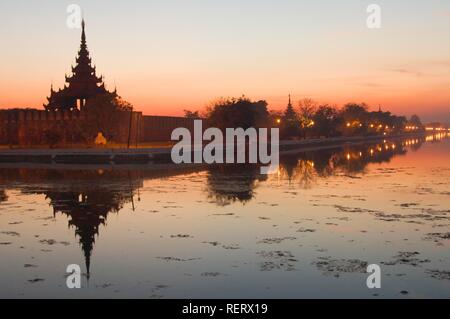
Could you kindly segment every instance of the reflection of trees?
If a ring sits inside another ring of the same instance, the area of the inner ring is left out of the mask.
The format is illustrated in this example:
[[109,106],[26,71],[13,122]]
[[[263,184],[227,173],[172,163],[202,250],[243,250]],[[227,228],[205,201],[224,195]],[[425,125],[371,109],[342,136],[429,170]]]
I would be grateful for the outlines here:
[[289,156],[284,158],[280,167],[280,174],[282,178],[288,179],[290,184],[294,182],[298,182],[301,186],[301,187],[306,189],[311,187],[316,180],[317,176],[317,172],[314,167],[314,162],[310,160],[304,159],[300,159],[295,156]]
[[423,140],[417,139],[414,140],[399,142],[389,142],[385,141],[381,143],[368,145],[355,145],[337,149],[330,149],[311,152],[306,152],[282,156],[280,160],[280,172],[282,176],[288,179],[290,184],[294,181],[302,187],[306,189],[311,187],[318,177],[327,177],[339,173],[347,175],[365,173],[368,164],[373,163],[382,163],[389,162],[395,156],[407,154],[407,147],[411,147],[412,151],[421,147]]
[[302,188],[306,189],[311,188],[316,179],[316,171],[314,168],[314,162],[310,161],[300,160],[296,169],[297,174],[299,177],[299,183]]
[[253,165],[242,165],[222,165],[213,167],[209,170],[207,178],[207,187],[208,197],[213,199],[219,206],[225,206],[237,201],[245,203],[251,200],[254,196],[254,190],[258,181],[262,181],[266,179],[267,175],[261,175],[259,166]]

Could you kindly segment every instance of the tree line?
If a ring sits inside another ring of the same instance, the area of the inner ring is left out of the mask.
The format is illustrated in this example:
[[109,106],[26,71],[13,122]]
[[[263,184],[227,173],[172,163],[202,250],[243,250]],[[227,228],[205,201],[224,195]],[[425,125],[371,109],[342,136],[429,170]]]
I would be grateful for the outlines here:
[[414,115],[408,119],[404,116],[395,115],[388,111],[369,111],[368,105],[364,103],[348,103],[340,108],[335,105],[321,104],[309,98],[301,99],[295,106],[290,102],[284,111],[269,111],[267,102],[263,100],[253,101],[247,97],[243,96],[239,98],[221,98],[211,102],[204,112],[185,110],[185,116],[191,118],[203,118],[209,126],[224,129],[228,127],[232,128],[239,127],[246,129],[250,127],[279,127],[282,139],[301,139],[319,137],[332,137],[345,136],[391,134],[424,130],[424,127],[418,115]]

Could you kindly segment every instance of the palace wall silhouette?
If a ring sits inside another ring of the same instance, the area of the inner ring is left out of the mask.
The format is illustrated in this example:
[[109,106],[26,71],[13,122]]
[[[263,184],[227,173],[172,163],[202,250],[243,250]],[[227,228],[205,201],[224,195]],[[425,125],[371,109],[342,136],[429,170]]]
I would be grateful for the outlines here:
[[[33,109],[10,109],[8,110],[0,110],[0,144],[25,146],[42,145],[46,144],[45,131],[51,131],[56,132],[61,136],[61,140],[59,144],[76,144],[80,142],[76,133],[82,123],[87,121],[90,115],[88,111],[49,111]],[[150,142],[163,142],[170,141],[172,132],[175,128],[184,127],[193,132],[193,119],[179,117],[159,116],[145,116],[140,112],[133,112],[133,115],[130,135],[132,144]],[[121,143],[127,143],[130,119],[128,112],[123,118],[115,135],[114,142]]]
[[175,129],[181,127],[189,129],[191,132],[191,136],[194,129],[194,120],[192,119],[180,117],[160,116],[143,116],[142,138],[142,142],[166,141],[170,141],[172,132]]
[[44,105],[45,110],[31,109],[16,109],[0,110],[0,145],[11,145],[28,146],[49,144],[53,146],[66,146],[71,144],[90,143],[94,141],[100,126],[107,132],[100,132],[104,134],[107,140],[117,143],[136,143],[160,141],[170,141],[172,131],[176,128],[183,127],[193,130],[193,120],[185,118],[157,116],[143,116],[141,112],[133,112],[130,120],[130,112],[124,111],[117,117],[113,116],[112,123],[106,123],[108,127],[100,125],[102,120],[97,118],[86,106],[88,100],[101,95],[111,99],[118,98],[117,90],[107,91],[103,76],[97,76],[95,66],[93,66],[87,44],[84,19],[81,24],[82,30],[80,47],[76,60],[76,65],[72,67],[72,75],[65,77],[65,84],[63,89],[54,90],[52,85],[50,91],[50,95]]

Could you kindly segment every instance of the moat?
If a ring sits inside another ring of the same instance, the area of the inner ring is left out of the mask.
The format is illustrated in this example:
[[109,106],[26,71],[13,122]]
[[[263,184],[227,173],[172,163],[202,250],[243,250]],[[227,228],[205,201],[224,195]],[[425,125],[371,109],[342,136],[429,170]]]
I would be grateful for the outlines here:
[[[277,175],[261,175],[258,166],[237,165],[172,168],[168,165],[149,169],[130,166],[67,167],[0,164],[0,298],[50,297],[185,298],[348,298],[450,298],[450,259],[448,252],[450,241],[450,138],[444,134],[384,141],[283,155]],[[83,273],[81,290],[66,288],[66,266],[79,263]],[[382,289],[367,289],[367,264],[379,264],[382,271]]]

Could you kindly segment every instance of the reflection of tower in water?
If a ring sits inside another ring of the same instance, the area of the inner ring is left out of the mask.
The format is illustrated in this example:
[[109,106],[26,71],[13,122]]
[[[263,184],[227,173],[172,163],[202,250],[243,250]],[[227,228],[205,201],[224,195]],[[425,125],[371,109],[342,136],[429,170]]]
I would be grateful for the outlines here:
[[50,204],[53,208],[54,214],[61,213],[68,217],[68,226],[75,228],[75,234],[78,238],[84,255],[87,275],[88,279],[90,275],[91,257],[96,238],[99,234],[99,229],[101,225],[105,225],[109,213],[118,213],[126,203],[133,202],[133,199],[135,190],[142,186],[142,180],[133,178],[125,173],[122,180],[116,180],[111,183],[106,182],[103,184],[99,183],[87,185],[87,183],[73,184],[70,189],[44,191],[46,197],[50,200]]

